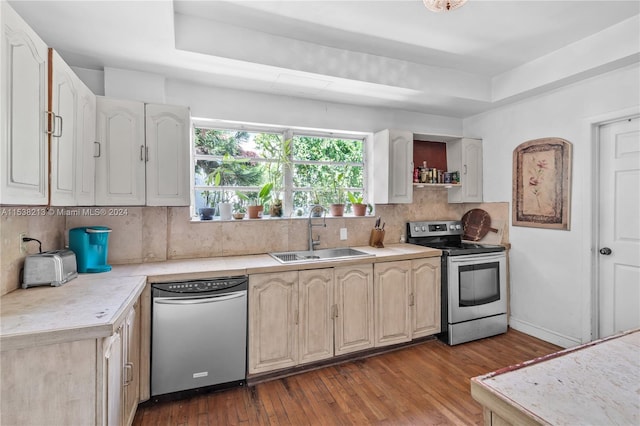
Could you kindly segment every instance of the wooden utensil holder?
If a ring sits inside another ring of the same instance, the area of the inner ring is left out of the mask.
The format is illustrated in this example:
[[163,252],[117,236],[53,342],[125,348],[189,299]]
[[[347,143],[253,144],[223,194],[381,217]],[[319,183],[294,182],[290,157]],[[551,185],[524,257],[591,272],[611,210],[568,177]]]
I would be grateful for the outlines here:
[[386,232],[382,229],[372,229],[370,237],[369,245],[373,247],[380,248],[384,248],[383,242],[385,233]]

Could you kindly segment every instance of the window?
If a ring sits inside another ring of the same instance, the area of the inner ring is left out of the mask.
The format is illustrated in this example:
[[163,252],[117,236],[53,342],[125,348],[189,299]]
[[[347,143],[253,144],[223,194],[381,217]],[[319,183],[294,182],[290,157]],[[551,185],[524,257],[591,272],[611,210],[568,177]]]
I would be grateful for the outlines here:
[[322,132],[293,129],[265,128],[231,125],[227,123],[213,123],[202,120],[195,120],[194,146],[194,214],[202,207],[216,207],[219,202],[231,202],[236,210],[251,204],[265,204],[265,215],[271,207],[281,205],[284,216],[306,215],[313,204],[320,204],[326,207],[332,203],[346,203],[349,191],[356,197],[365,195],[364,134],[338,135]]

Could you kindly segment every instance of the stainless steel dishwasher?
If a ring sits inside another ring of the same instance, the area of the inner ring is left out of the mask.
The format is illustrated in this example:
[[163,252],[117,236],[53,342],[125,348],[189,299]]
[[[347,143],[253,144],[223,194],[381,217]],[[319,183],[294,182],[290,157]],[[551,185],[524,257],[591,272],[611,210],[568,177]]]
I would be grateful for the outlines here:
[[240,276],[191,281],[152,284],[151,376],[151,395],[155,396],[191,390],[211,389],[243,385],[246,379],[247,311],[247,276]]

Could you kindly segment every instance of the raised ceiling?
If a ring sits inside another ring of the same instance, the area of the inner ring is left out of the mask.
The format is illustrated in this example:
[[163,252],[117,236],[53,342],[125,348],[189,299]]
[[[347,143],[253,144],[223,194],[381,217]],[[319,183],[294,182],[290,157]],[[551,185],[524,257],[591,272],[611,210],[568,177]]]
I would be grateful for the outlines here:
[[9,2],[50,46],[58,50],[70,65],[95,69],[109,67],[156,73],[171,79],[185,80],[200,84],[369,106],[395,108],[432,114],[466,117],[503,103],[637,62],[640,57],[640,1],[493,1],[471,0],[454,12],[436,14],[425,9],[421,0],[374,1],[370,0],[338,1],[325,0],[261,1],[18,1]]

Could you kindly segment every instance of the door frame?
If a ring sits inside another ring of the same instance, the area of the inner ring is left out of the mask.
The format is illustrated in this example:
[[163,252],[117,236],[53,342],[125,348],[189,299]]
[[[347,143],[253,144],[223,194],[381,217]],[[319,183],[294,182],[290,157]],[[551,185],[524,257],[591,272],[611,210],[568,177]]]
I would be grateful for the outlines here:
[[601,172],[600,167],[599,155],[601,142],[600,137],[600,127],[619,121],[640,117],[640,106],[618,111],[590,118],[589,122],[591,134],[591,189],[592,198],[591,207],[590,264],[591,277],[590,292],[589,313],[583,325],[583,343],[599,339],[599,321],[600,317],[599,302],[600,279],[599,278],[600,270],[598,249],[600,245],[600,228],[599,224],[600,218],[599,204],[600,200],[599,177]]

